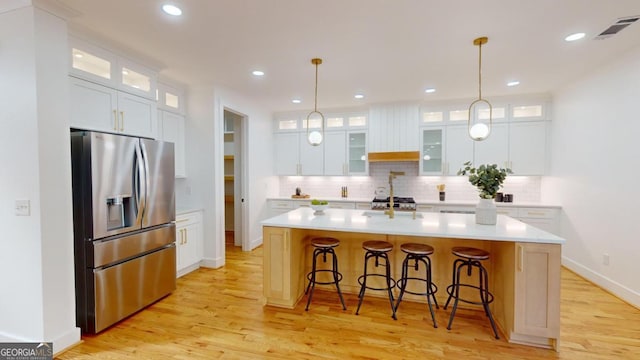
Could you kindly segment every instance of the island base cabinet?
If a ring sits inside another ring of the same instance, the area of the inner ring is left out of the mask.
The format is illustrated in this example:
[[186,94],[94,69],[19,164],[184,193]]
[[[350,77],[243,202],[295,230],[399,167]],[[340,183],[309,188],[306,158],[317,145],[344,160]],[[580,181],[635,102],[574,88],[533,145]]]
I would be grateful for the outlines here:
[[302,273],[304,255],[303,253],[304,245],[299,241],[292,241],[292,236],[297,230],[282,228],[264,227],[263,232],[264,254],[264,274],[263,274],[265,302],[270,305],[288,308],[294,308],[301,295],[304,284]]
[[493,277],[491,283],[495,299],[492,310],[499,325],[510,342],[539,347],[558,349],[560,312],[560,294],[561,246],[556,244],[494,242],[492,248],[492,269]]
[[511,342],[540,345],[557,349],[560,332],[560,290],[561,250],[560,245],[531,243],[516,243],[515,248],[516,256],[514,308],[514,325],[511,337]]

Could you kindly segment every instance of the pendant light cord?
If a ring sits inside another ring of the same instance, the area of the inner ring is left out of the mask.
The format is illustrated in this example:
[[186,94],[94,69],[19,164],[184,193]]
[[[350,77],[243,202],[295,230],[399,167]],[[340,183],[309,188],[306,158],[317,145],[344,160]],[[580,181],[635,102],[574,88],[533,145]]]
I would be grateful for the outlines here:
[[479,46],[479,72],[478,70],[479,78],[479,99],[482,99],[482,78],[481,74],[482,62],[482,43],[480,43]]
[[315,86],[314,105],[314,112],[317,112],[317,102],[318,76],[318,65],[316,62],[315,67]]

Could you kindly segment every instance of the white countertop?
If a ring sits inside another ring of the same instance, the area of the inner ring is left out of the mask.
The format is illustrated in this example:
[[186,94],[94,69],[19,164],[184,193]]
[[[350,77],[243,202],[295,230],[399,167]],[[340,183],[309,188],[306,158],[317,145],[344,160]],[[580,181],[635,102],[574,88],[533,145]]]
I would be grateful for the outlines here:
[[[349,197],[345,198],[338,197],[334,198],[330,197],[313,197],[305,199],[300,199],[288,197],[273,197],[268,200],[289,200],[301,202],[308,202],[314,199],[325,200],[329,202],[359,202],[370,203],[374,197],[368,198],[353,198]],[[449,200],[443,201],[424,199],[419,199],[415,199],[417,205],[428,205],[451,206],[464,206],[475,207],[479,201],[469,200]],[[500,202],[496,202],[496,207],[526,207],[549,208],[561,208],[561,205],[535,202],[512,202],[508,203]]]
[[565,239],[504,215],[498,215],[497,225],[480,225],[475,223],[475,214],[416,213],[423,218],[412,219],[411,213],[396,212],[396,217],[390,220],[388,216],[381,215],[365,216],[364,213],[382,213],[382,211],[374,211],[335,209],[328,209],[324,211],[324,215],[315,215],[312,208],[299,208],[260,222],[264,226],[366,233],[431,237],[457,238],[481,240],[524,242],[556,244],[563,244]]

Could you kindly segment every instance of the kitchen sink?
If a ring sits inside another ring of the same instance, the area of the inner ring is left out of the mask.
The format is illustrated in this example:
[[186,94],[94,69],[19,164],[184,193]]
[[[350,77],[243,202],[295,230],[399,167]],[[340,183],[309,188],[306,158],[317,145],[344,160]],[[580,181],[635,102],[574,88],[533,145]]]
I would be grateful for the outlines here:
[[[395,211],[394,213],[394,217],[398,218],[423,218],[423,217],[422,213],[416,212],[415,213],[415,217],[414,216],[414,212],[410,211]],[[361,214],[364,216],[371,217],[388,217],[390,216],[384,212],[386,211],[365,211]]]

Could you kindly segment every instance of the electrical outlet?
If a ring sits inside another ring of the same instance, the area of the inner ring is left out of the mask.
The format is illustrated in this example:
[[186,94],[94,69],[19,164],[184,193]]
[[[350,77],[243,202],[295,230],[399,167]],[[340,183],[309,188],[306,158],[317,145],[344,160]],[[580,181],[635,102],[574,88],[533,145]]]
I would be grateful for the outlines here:
[[18,216],[30,216],[30,200],[19,199],[15,201],[15,215]]
[[602,259],[603,265],[608,266],[610,263],[610,258],[609,254],[605,253],[604,253],[602,257]]

